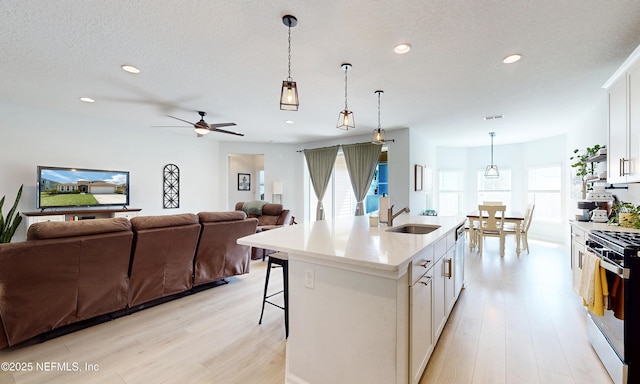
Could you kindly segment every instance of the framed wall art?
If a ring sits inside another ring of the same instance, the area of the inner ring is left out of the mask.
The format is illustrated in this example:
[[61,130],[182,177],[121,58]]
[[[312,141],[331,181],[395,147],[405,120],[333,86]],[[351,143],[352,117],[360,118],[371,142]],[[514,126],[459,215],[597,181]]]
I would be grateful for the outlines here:
[[238,191],[250,191],[251,189],[251,176],[250,174],[242,173],[238,173]]

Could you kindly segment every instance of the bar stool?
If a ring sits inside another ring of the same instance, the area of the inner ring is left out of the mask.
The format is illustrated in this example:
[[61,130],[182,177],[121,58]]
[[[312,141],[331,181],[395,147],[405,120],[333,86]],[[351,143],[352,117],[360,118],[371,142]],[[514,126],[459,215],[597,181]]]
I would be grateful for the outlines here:
[[[265,303],[267,303],[284,310],[285,314],[285,334],[288,338],[289,325],[288,308],[288,254],[280,252],[276,252],[268,255],[269,259],[268,260],[264,290],[261,314],[259,324],[261,324],[264,312]],[[283,275],[283,290],[267,295],[271,268],[276,266],[282,267]],[[268,299],[281,293],[284,293],[284,305],[281,306],[270,301]]]

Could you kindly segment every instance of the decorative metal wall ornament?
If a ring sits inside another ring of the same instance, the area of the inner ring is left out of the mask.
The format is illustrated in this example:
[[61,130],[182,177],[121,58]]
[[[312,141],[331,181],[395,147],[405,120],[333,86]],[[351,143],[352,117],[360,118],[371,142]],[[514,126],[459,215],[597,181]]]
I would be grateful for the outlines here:
[[178,167],[174,164],[167,164],[163,169],[163,208],[167,209],[174,208],[179,208],[179,199],[180,195],[179,192],[180,180],[179,182],[180,171]]

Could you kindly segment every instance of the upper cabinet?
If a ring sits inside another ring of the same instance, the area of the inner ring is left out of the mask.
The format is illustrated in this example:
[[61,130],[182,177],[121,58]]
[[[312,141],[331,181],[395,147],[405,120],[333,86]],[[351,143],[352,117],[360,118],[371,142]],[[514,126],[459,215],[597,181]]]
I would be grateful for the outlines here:
[[612,183],[621,183],[640,182],[640,46],[632,54],[608,82],[603,86],[608,90],[609,100],[609,128],[607,156],[607,182]]

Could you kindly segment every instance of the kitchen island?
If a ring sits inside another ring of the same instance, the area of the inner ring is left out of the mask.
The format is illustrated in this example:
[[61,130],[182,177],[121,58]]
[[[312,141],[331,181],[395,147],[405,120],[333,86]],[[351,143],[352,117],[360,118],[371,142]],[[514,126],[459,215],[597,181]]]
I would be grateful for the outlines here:
[[427,234],[416,234],[389,232],[386,225],[371,227],[367,216],[303,223],[251,235],[237,240],[241,244],[280,251],[289,254],[289,335],[286,354],[286,384],[357,383],[417,383],[462,287],[464,264],[461,252],[456,252],[456,229],[464,223],[465,217],[448,217],[399,215],[393,228],[414,224],[438,228]]

